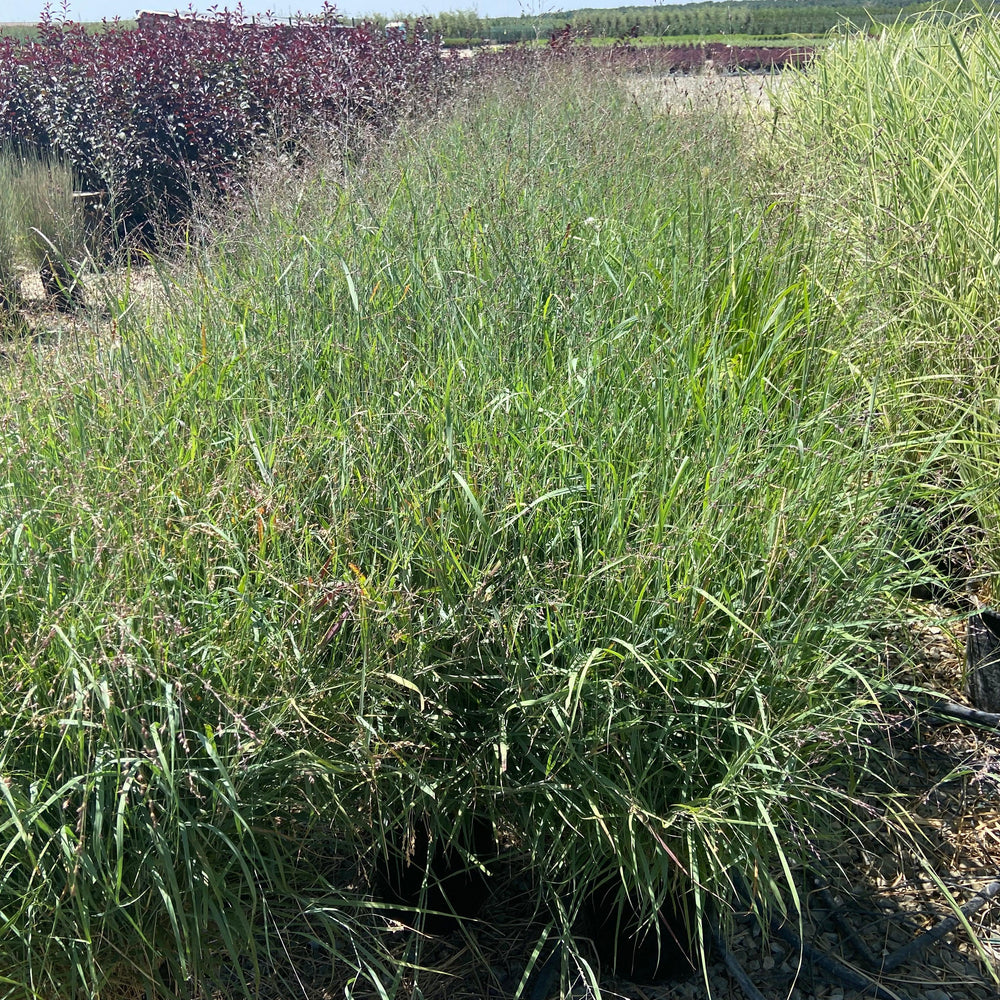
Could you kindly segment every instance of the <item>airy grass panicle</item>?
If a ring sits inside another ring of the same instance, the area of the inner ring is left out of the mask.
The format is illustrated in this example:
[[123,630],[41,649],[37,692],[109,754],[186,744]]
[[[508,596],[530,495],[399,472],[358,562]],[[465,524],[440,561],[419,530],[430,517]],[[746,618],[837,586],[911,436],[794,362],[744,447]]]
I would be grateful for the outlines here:
[[726,923],[734,871],[757,883],[768,906],[795,905],[794,869],[853,808],[853,782],[864,767],[866,712],[882,677],[860,657],[900,578],[890,511],[920,475],[873,434],[872,382],[840,361],[851,333],[823,290],[830,263],[816,257],[808,216],[745,191],[739,131],[722,117],[656,118],[635,105],[617,84],[568,71],[526,78],[467,102],[414,136],[402,136],[357,173],[322,177],[232,226],[224,240],[191,254],[191,282],[165,281],[167,308],[119,311],[116,338],[48,369],[27,358],[8,376],[9,417],[1,426],[0,763],[0,961],[10,995],[93,995],[121,983],[207,995],[221,987],[239,993],[323,956],[327,978],[365,997],[419,987],[419,955],[402,964],[385,953],[367,877],[391,833],[425,817],[435,838],[466,843],[473,813],[487,817],[517,854],[566,942],[585,888],[611,873],[641,895],[647,914],[678,887],[693,887],[700,911]]

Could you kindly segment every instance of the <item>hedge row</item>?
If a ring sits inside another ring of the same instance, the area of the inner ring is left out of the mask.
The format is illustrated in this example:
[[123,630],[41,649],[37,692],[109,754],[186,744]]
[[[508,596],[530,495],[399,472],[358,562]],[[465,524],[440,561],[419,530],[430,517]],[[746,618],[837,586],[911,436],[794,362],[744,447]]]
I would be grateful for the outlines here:
[[173,16],[142,19],[137,26],[111,22],[92,34],[81,25],[46,17],[33,38],[0,37],[0,140],[26,150],[57,153],[71,162],[85,188],[108,193],[120,237],[148,238],[157,223],[182,218],[196,193],[228,191],[263,142],[292,149],[320,134],[348,142],[365,128],[385,128],[402,110],[435,94],[454,72],[441,57],[437,43],[420,31],[388,33],[374,26],[344,27],[333,15],[300,25],[249,22],[240,14],[224,13],[208,18]]

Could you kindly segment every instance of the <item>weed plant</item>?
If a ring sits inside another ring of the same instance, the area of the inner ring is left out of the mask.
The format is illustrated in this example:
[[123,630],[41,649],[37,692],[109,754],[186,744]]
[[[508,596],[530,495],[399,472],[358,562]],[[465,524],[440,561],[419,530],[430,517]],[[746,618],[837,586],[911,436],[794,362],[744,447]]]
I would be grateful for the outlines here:
[[46,368],[26,358],[10,375],[2,432],[0,702],[0,963],[8,996],[92,996],[139,984],[169,995],[251,994],[263,979],[299,990],[307,969],[359,997],[420,990],[419,938],[402,962],[386,955],[368,874],[396,832],[426,820],[433,840],[468,846],[474,814],[489,819],[528,869],[551,917],[546,935],[565,941],[590,980],[597,976],[570,931],[584,891],[609,874],[640,896],[647,915],[680,887],[693,887],[699,909],[725,924],[733,871],[758,887],[768,906],[795,906],[794,868],[853,816],[853,786],[865,769],[863,727],[881,676],[859,658],[899,576],[891,520],[880,516],[920,475],[872,433],[872,380],[841,362],[851,332],[822,290],[836,275],[800,211],[754,200],[745,190],[740,130],[723,116],[647,116],[619,87],[569,64],[497,85],[379,153],[353,175],[321,178],[267,204],[211,245],[191,249],[192,282],[164,281],[170,308],[149,317],[122,301],[114,340]]

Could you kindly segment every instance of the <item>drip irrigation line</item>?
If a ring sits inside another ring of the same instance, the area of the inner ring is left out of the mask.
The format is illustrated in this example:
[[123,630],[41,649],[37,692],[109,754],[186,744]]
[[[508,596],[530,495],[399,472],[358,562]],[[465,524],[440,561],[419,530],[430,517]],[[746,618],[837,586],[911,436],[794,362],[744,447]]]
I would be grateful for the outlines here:
[[747,1000],[766,1000],[749,977],[737,959],[728,949],[717,927],[712,924],[711,931],[713,943],[716,950],[722,957],[727,970],[731,976],[738,984]]
[[1000,713],[985,712],[943,699],[939,699],[914,693],[897,691],[895,694],[901,703],[921,709],[940,719],[937,724],[946,724],[955,721],[990,729],[1000,729]]
[[932,714],[943,716],[947,719],[965,722],[972,725],[993,729],[1000,729],[1000,714],[981,711],[948,701],[935,701],[926,707]]
[[[880,960],[874,956],[869,947],[843,917],[837,920],[838,910],[826,886],[818,885],[821,896],[837,923],[857,949],[862,959],[874,973],[891,973],[907,962],[917,957],[928,947],[959,927],[964,916],[966,920],[1000,895],[1000,880],[994,880],[983,888],[960,908],[961,916],[953,913],[940,920],[936,925]],[[812,963],[825,971],[843,985],[869,994],[879,1000],[900,1000],[899,995],[883,987],[871,978],[848,966],[803,940],[784,920],[776,917],[769,920],[770,930]],[[736,874],[733,881],[738,896],[753,914],[758,925],[762,926],[754,907],[755,901],[741,877]]]
[[[876,957],[867,943],[844,916],[842,907],[835,902],[829,888],[820,877],[816,877],[815,882],[821,901],[868,968],[875,974],[890,973],[957,928],[963,917],[967,919],[1000,895],[1000,879],[989,883],[961,908],[962,917],[952,913],[934,926],[882,959]],[[770,931],[815,968],[820,969],[840,985],[856,990],[877,1000],[907,1000],[904,996],[883,986],[870,976],[822,951],[803,939],[783,918],[773,917],[768,920]],[[765,1000],[738,960],[729,950],[717,926],[713,922],[710,926],[712,941],[727,970],[748,1000]],[[548,958],[537,974],[529,996],[530,1000],[546,1000],[555,988],[561,962],[561,954],[557,948]],[[738,898],[758,925],[763,929],[757,901],[738,872],[731,872],[732,882]]]
[[[783,919],[772,917],[769,922],[770,931],[785,942],[811,964],[820,969],[840,985],[857,990],[878,1000],[906,1000],[903,996],[882,986],[871,978],[833,958],[801,938]],[[738,895],[754,917],[759,926],[763,927],[755,899],[739,873],[733,872],[733,883]]]
[[824,971],[841,985],[857,990],[878,1000],[906,1000],[902,995],[887,989],[868,976],[844,964],[800,938],[784,921],[774,918],[770,922],[771,931],[801,954],[808,962]]
[[839,931],[843,934],[853,947],[864,965],[871,970],[879,969],[880,961],[865,940],[846,917],[844,913],[844,908],[836,903],[830,890],[823,880],[816,876],[814,880],[817,886],[819,898],[828,911]]
[[[961,919],[957,914],[951,914],[943,919],[936,925],[886,957],[882,964],[883,971],[891,972],[907,961],[917,956],[929,945],[937,941],[959,926]],[[962,915],[967,919],[993,899],[1000,893],[1000,879],[988,884],[959,909]]]

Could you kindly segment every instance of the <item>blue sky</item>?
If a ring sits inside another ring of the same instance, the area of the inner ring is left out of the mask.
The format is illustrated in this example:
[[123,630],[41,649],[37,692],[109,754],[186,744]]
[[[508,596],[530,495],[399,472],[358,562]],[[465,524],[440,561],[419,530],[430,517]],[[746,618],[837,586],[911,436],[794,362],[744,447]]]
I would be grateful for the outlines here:
[[[584,7],[615,7],[642,0],[571,0],[563,3],[554,3],[549,0],[440,0],[344,0],[336,6],[343,15],[356,16],[377,12],[389,15],[402,11],[412,13],[435,13],[445,10],[476,9],[481,16],[513,16]],[[70,17],[75,20],[94,21],[117,16],[124,18],[134,17],[136,8],[173,10],[179,7],[187,9],[189,0],[103,0],[67,0]],[[317,12],[321,6],[321,0],[291,0],[245,0],[244,7],[247,13],[259,13],[269,9],[280,14]],[[0,0],[0,20],[37,22],[42,0]],[[213,0],[202,0],[193,6],[204,11]],[[58,2],[53,8],[58,11],[61,6]],[[229,5],[234,6],[236,0],[230,0]]]

